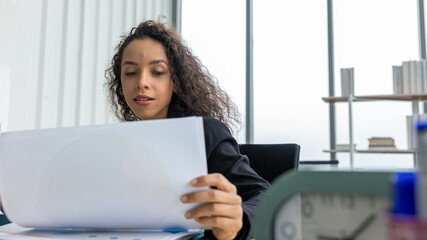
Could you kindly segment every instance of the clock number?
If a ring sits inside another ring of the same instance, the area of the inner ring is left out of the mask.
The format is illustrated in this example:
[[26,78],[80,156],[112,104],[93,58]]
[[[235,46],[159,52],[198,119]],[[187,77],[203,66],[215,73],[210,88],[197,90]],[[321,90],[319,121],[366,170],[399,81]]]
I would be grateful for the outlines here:
[[372,208],[370,209],[375,209],[376,205],[375,198],[374,196],[370,195],[368,199],[369,199],[369,206]]
[[311,218],[314,214],[314,206],[312,202],[308,200],[304,200],[301,205],[301,211],[304,217],[307,218]]
[[333,207],[334,203],[334,198],[332,194],[323,194],[325,195],[321,195],[321,203],[323,206],[332,207]]
[[341,206],[345,208],[352,209],[355,207],[355,196],[353,195],[345,195],[347,196],[342,196],[341,199]]
[[282,236],[284,240],[293,240],[295,238],[296,234],[296,229],[295,225],[291,222],[287,221],[288,222],[285,222],[281,225],[280,230]]

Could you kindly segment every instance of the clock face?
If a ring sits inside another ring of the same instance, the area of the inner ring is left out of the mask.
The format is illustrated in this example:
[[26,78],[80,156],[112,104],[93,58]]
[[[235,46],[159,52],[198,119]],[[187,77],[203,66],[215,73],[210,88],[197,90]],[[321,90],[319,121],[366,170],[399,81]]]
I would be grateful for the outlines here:
[[274,224],[274,232],[275,239],[294,240],[351,240],[356,239],[358,240],[387,239],[387,231],[386,220],[384,214],[390,207],[390,201],[388,198],[371,195],[345,194],[329,194],[301,193],[293,196],[285,202],[276,212]]

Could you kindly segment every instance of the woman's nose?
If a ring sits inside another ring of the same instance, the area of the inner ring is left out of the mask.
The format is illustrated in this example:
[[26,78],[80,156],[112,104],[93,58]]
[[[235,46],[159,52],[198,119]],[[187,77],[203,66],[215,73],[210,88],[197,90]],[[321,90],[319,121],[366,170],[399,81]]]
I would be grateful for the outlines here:
[[144,72],[142,72],[139,77],[137,83],[137,88],[140,89],[148,89],[150,84],[150,80],[148,74]]

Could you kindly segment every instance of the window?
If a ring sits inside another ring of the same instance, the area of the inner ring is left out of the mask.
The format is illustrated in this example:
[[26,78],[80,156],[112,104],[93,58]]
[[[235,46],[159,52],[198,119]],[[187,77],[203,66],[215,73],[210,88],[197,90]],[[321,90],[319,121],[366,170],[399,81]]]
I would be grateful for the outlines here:
[[[202,62],[213,76],[217,78],[219,84],[230,96],[238,108],[243,122],[245,118],[245,36],[245,30],[246,22],[245,17],[246,1],[208,0],[203,1],[191,0],[184,0],[182,3],[182,35],[192,49],[194,54],[198,56]],[[240,130],[234,129],[235,136],[240,143],[244,143],[245,139],[245,131],[244,124]]]
[[[302,1],[254,1],[254,143],[277,143],[294,142],[301,145],[301,160],[328,160],[330,156],[322,151],[329,148],[329,105],[320,99],[328,95],[327,2],[312,0]],[[392,66],[400,64],[404,61],[418,59],[417,10],[416,2],[401,0],[386,1],[351,0],[347,1],[334,1],[335,69],[335,96],[341,96],[340,68],[355,67],[355,95],[392,94]],[[183,5],[183,36],[224,88],[232,95],[242,112],[244,112],[245,70],[245,1],[206,1],[184,0]],[[394,138],[399,149],[407,149],[406,116],[411,114],[411,102],[379,102],[357,103],[353,105],[354,141],[359,149],[368,148],[368,138],[375,136],[389,136]],[[355,168],[395,167],[400,168],[412,167],[412,155],[372,154],[356,154],[355,159]],[[336,127],[338,144],[348,143],[348,107],[346,103],[336,103]],[[337,154],[341,168],[349,167],[349,153]],[[241,130],[239,137],[240,143],[245,140]]]
[[327,35],[327,21],[326,2],[322,1],[311,0],[302,2],[296,1],[254,1],[254,125],[254,137],[255,143],[279,143],[294,142],[301,145],[301,160],[329,160],[329,154],[322,153],[322,149],[327,149],[329,145],[328,105],[322,102],[321,97],[328,94]]
[[[392,70],[392,65],[401,65],[403,61],[418,60],[418,45],[417,12],[416,1],[395,0],[391,1],[382,0],[370,1],[350,0],[348,1],[334,1],[335,61],[335,89],[336,95],[341,95],[340,68],[354,67],[355,95],[384,95],[393,93]],[[394,137],[397,149],[407,149],[406,115],[412,115],[410,102],[397,102],[386,101],[382,102],[370,102],[353,104],[353,125],[354,141],[359,149],[368,149],[368,138],[375,136]],[[412,167],[412,154],[356,154],[355,159],[355,167],[392,167],[403,168]],[[337,143],[348,143],[348,106],[344,103],[338,103],[336,107],[337,125]],[[339,159],[347,160],[349,154],[339,154]]]

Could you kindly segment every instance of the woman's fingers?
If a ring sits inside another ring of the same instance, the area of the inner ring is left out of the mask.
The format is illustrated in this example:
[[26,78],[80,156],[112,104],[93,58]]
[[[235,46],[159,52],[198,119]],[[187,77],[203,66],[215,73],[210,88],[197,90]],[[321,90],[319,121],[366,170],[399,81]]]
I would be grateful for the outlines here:
[[203,186],[215,187],[209,189],[182,195],[180,200],[184,203],[204,203],[204,204],[186,212],[185,217],[188,219],[194,219],[198,222],[205,225],[212,226],[213,233],[217,239],[234,239],[242,227],[243,223],[242,218],[243,220],[242,198],[237,193],[236,187],[231,183],[221,174],[214,173],[199,177],[192,180],[190,184],[195,187],[205,187]]
[[221,174],[217,173],[216,173],[206,175],[193,179],[190,183],[193,187],[214,186],[218,189],[227,192],[233,193],[237,193],[237,190],[235,186],[231,183]]
[[240,230],[242,226],[241,222],[236,221],[230,218],[217,216],[218,217],[204,217],[196,218],[195,220],[200,223],[214,227],[224,229],[235,229]]
[[211,217],[218,217],[218,216],[230,218],[236,218],[241,219],[243,215],[243,211],[242,208],[238,208],[234,205],[225,204],[217,203],[208,203],[201,206],[195,208],[186,212],[185,217],[188,219],[196,218]]
[[206,190],[185,194],[181,196],[181,201],[184,203],[191,203],[212,202],[223,203],[239,205],[243,202],[240,196],[236,194],[230,194],[230,193],[219,190],[213,189],[209,189],[207,190]]

